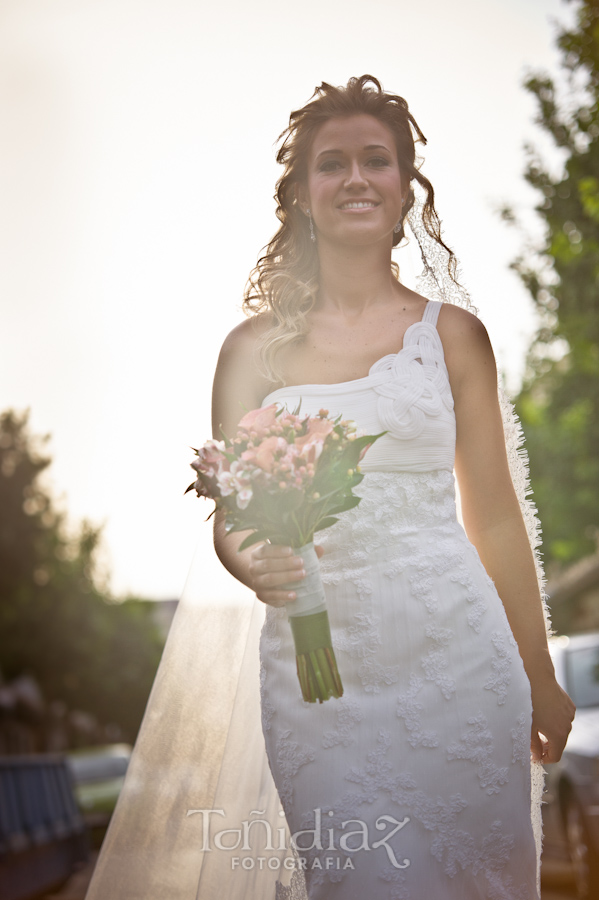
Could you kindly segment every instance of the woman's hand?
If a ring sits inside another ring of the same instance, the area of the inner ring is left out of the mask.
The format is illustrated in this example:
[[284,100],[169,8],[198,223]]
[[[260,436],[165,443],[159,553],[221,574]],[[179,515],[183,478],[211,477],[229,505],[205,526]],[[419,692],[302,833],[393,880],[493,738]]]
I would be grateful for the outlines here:
[[[299,581],[305,577],[304,563],[301,557],[294,557],[292,547],[265,543],[260,545],[252,551],[250,559],[249,573],[252,580],[252,588],[261,601],[274,607],[282,607],[297,597],[295,591],[284,590],[282,586],[291,582]],[[324,549],[318,544],[315,548],[319,558],[323,555]]]
[[[536,686],[532,691],[533,712],[531,738],[531,753],[534,759],[546,763],[553,763],[558,762],[562,755],[570,731],[576,708],[572,700],[554,678],[543,682],[541,686]],[[541,739],[540,734],[544,736],[545,740]]]

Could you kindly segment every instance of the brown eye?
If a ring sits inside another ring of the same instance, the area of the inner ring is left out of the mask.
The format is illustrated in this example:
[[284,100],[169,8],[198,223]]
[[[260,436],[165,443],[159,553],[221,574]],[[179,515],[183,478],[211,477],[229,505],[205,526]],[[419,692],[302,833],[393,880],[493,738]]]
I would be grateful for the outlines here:
[[335,171],[341,164],[336,160],[331,159],[323,162],[319,167],[319,171],[324,172],[328,172]]

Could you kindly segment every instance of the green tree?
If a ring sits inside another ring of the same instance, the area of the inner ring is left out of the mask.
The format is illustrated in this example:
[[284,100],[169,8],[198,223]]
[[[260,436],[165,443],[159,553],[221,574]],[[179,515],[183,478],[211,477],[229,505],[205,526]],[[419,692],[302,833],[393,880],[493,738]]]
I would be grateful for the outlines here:
[[0,672],[8,680],[28,671],[36,677],[47,700],[63,700],[69,708],[91,712],[102,724],[117,723],[131,740],[136,735],[160,657],[163,641],[146,602],[134,599],[119,603],[112,601],[98,583],[95,560],[101,532],[84,520],[74,535],[69,535],[64,512],[60,511],[39,478],[52,462],[44,449],[49,438],[30,434],[27,412],[20,414],[10,410],[0,414]]
[[[557,37],[565,77],[562,92],[547,74],[532,74],[524,84],[539,104],[537,121],[563,158],[563,170],[555,177],[530,147],[525,178],[543,197],[536,209],[545,228],[541,246],[528,247],[514,265],[534,300],[541,324],[529,352],[526,376],[515,405],[527,437],[533,487],[543,527],[546,563],[565,565],[593,551],[597,538],[599,481],[599,203],[599,6],[596,0],[578,0],[575,28],[562,30]],[[510,210],[503,211],[509,220]]]

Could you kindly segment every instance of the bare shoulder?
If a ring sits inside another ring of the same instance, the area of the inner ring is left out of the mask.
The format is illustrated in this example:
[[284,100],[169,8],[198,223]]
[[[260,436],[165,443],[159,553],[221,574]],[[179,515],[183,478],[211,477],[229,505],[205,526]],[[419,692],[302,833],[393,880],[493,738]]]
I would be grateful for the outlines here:
[[437,328],[443,344],[445,360],[454,392],[460,388],[464,380],[472,380],[473,374],[492,382],[496,381],[496,364],[488,333],[482,321],[475,315],[467,310],[452,304],[444,304],[440,312]]
[[481,320],[475,315],[462,307],[449,303],[444,303],[440,311],[438,323],[438,329],[442,339],[446,338],[452,342],[456,339],[464,340],[470,343],[477,343],[490,344],[487,331]]
[[259,314],[247,318],[243,320],[231,330],[225,339],[221,348],[221,356],[226,357],[239,354],[252,354],[255,350],[257,340],[269,326],[269,317],[263,314]]
[[222,345],[217,365],[217,375],[222,373],[225,369],[231,372],[242,371],[244,379],[256,384],[259,391],[266,382],[260,372],[257,349],[259,339],[270,326],[270,316],[259,314],[243,320],[229,332]]
[[214,378],[212,403],[213,411],[213,429],[219,437],[221,425],[229,434],[234,428],[245,411],[259,407],[262,399],[273,388],[259,369],[257,347],[260,335],[271,325],[266,315],[256,315],[244,320],[229,332],[221,347]]

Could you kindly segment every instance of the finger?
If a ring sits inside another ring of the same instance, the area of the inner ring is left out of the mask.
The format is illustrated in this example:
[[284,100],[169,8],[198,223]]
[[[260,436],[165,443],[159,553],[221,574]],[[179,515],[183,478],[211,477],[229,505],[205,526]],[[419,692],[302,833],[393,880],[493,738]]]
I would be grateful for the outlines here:
[[288,603],[296,599],[296,595],[295,591],[269,590],[263,590],[256,593],[257,597],[263,602],[268,605],[278,608],[284,607]]
[[549,740],[543,743],[543,757],[542,761],[545,763],[554,763],[560,761],[566,742],[565,739],[560,741],[553,741]]
[[255,572],[253,575],[254,589],[265,590],[278,588],[301,581],[305,576],[304,570],[295,570],[269,571],[263,572]]
[[539,762],[543,760],[543,754],[544,748],[543,743],[537,731],[533,728],[531,735],[531,755],[535,761]]
[[325,551],[324,547],[321,545],[315,545],[315,550],[318,558],[320,559],[324,555]]
[[268,557],[259,561],[255,567],[258,574],[269,572],[288,572],[295,576],[300,571],[304,570],[304,560],[300,557]]
[[265,543],[261,547],[261,554],[263,558],[285,558],[293,555],[293,549],[287,545],[281,545]]
[[266,543],[261,543],[252,549],[251,556],[252,560],[257,560],[281,558],[288,558],[294,554],[291,548],[277,545],[273,545]]

